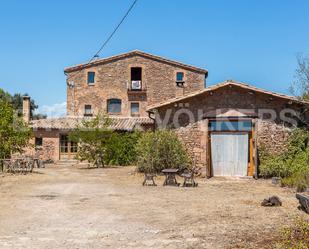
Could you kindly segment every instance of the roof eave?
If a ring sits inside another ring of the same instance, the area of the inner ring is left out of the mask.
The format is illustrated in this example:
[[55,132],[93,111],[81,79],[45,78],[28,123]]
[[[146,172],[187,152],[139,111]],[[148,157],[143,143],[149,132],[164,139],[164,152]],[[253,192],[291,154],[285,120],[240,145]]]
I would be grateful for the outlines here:
[[64,73],[69,73],[87,68],[94,66],[114,60],[116,60],[130,56],[135,55],[137,55],[149,58],[167,63],[173,64],[187,69],[190,70],[199,72],[204,74],[208,74],[208,70],[197,67],[172,60],[168,59],[165,58],[160,56],[154,55],[137,50],[136,50],[129,52],[109,57],[96,60],[91,62],[85,63],[80,64],[64,68]]
[[200,90],[184,96],[168,100],[169,101],[159,103],[152,106],[149,106],[146,111],[148,112],[152,112],[157,109],[171,104],[174,104],[180,101],[198,96],[207,92],[213,91],[218,89],[229,85],[234,86],[232,85],[236,86],[261,93],[267,94],[276,97],[288,100],[296,103],[305,105],[309,105],[309,101],[300,100],[291,96],[286,95],[272,92],[265,90],[243,83],[237,83],[233,81],[224,81],[226,82],[219,83],[215,85],[209,87],[202,90]]

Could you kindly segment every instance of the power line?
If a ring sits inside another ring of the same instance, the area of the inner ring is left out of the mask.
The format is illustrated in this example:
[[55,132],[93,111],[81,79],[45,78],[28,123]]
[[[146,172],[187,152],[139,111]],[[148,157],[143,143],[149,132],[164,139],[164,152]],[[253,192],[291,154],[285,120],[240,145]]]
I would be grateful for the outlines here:
[[[132,3],[127,11],[116,27],[115,27],[113,31],[108,37],[100,48],[95,54],[89,61],[88,63],[92,62],[93,59],[99,56],[100,53],[103,49],[108,43],[112,38],[117,31],[121,25],[125,20],[137,2],[139,0],[134,0],[134,2]],[[81,69],[76,72],[76,73],[71,75],[71,76],[67,78],[67,81],[73,77],[80,72]]]
[[131,10],[132,10],[134,6],[137,2],[139,0],[135,0],[130,7],[121,20],[114,30],[107,39],[96,53],[92,58],[91,60],[97,56],[99,55],[99,54],[111,39],[116,32],[124,21],[129,14]]

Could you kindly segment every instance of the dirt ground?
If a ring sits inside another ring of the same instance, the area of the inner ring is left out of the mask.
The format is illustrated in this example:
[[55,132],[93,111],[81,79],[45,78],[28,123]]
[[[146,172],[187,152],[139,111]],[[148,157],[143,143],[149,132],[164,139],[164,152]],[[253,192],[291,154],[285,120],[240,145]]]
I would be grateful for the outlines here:
[[[142,176],[134,172],[134,167],[95,169],[86,169],[81,166],[62,166],[58,165],[37,170],[33,174],[18,176],[8,175],[0,177],[0,249],[72,248],[76,249],[99,248],[209,248],[213,249],[228,248],[263,248],[275,234],[280,226],[291,223],[295,217],[305,215],[297,209],[298,204],[293,191],[273,186],[269,181],[248,179],[198,179],[199,184],[198,188],[162,187],[163,177],[157,178],[158,187],[142,187]],[[260,203],[264,198],[274,194],[279,196],[283,202],[283,207],[269,208],[261,207]]]

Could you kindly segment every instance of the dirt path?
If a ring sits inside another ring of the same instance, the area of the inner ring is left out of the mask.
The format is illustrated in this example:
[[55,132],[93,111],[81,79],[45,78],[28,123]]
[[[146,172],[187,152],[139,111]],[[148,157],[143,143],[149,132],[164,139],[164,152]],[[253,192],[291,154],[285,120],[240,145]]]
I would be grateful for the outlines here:
[[[0,177],[0,249],[19,248],[25,249],[48,248],[52,249],[57,248],[164,248],[234,248],[238,245],[248,248],[261,247],[265,240],[273,235],[278,226],[288,223],[297,215],[303,215],[297,208],[297,203],[291,191],[272,186],[269,182],[264,181],[246,180],[199,179],[199,187],[194,189],[190,188],[162,187],[163,178],[157,179],[159,187],[141,187],[142,177],[133,173],[133,167],[89,170],[75,167],[54,166],[46,169],[42,169],[32,175]],[[277,208],[264,208],[259,206],[262,199],[276,193],[283,201],[283,207]]]

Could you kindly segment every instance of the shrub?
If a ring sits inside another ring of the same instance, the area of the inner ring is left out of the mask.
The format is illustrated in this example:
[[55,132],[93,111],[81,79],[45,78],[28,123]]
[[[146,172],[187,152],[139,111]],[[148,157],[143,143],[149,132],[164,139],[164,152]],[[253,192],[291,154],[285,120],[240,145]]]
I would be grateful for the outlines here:
[[106,162],[110,165],[122,165],[120,166],[132,165],[136,163],[136,145],[140,136],[140,132],[133,132],[131,133],[113,133],[110,137],[106,145]]
[[114,132],[108,128],[111,122],[108,116],[99,114],[94,119],[86,119],[71,132],[69,136],[71,140],[79,143],[78,150],[76,158],[80,160],[85,160],[93,164],[93,165],[103,167],[107,165],[130,165],[136,162],[136,145],[140,134],[139,132],[123,133]]
[[306,189],[309,185],[309,148],[308,144],[309,140],[309,131],[302,129],[295,129],[291,134],[288,141],[287,149],[278,155],[272,155],[268,154],[266,149],[262,146],[260,153],[260,159],[261,163],[260,168],[260,175],[264,177],[270,177],[275,176],[282,177],[282,185],[285,186],[296,187],[300,191]]
[[299,171],[288,177],[284,178],[281,180],[281,184],[282,186],[295,187],[297,191],[298,192],[302,192],[306,190],[309,185],[309,173],[308,171],[302,172],[304,171]]
[[169,130],[160,130],[162,131],[150,132],[144,133],[139,140],[137,146],[137,167],[140,172],[161,172],[162,169],[167,168],[177,168],[181,171],[190,167],[190,158],[187,151],[182,143],[174,132]]
[[[14,110],[10,102],[4,99],[0,99],[0,159],[8,158],[14,153],[21,153],[24,151],[25,147],[29,146],[29,141],[32,136],[32,131],[28,125],[19,117],[15,116]],[[2,161],[0,161],[0,169],[2,172]]]
[[69,135],[71,140],[79,143],[78,150],[76,158],[83,161],[87,161],[98,167],[103,167],[107,164],[106,159],[106,146],[112,134],[112,131],[108,129],[110,122],[109,118],[103,115],[98,115],[93,119],[85,120],[74,129]]
[[276,248],[281,249],[288,249],[292,248],[299,249],[309,249],[309,221],[304,220],[302,219],[298,219],[291,227],[287,227],[283,228],[280,234],[280,238],[278,244],[277,242]]

